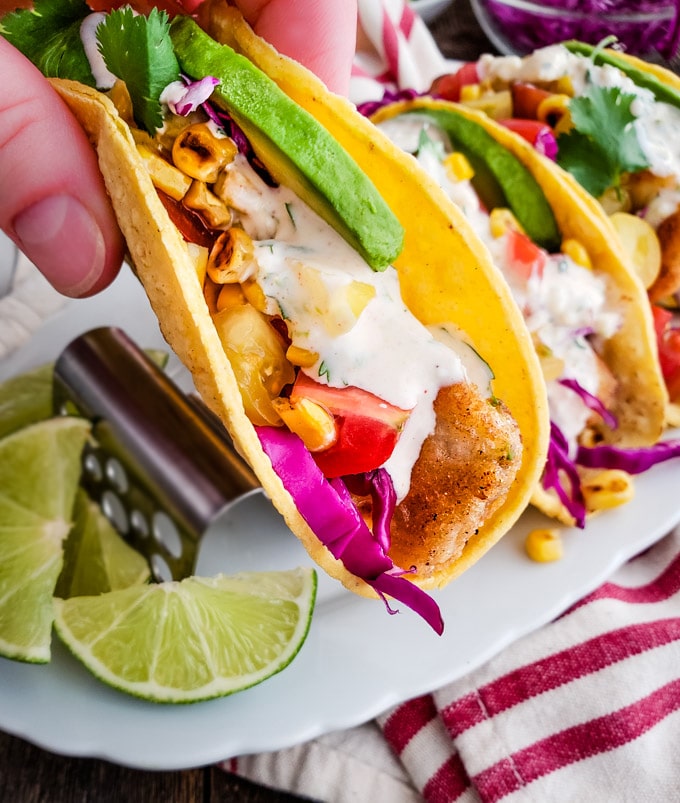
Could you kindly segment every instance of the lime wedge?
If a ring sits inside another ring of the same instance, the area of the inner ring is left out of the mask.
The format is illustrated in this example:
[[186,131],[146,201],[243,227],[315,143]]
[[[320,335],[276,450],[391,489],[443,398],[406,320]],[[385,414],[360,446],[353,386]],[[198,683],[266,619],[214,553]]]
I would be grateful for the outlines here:
[[52,364],[47,364],[18,376],[11,378],[0,384],[0,439],[24,427],[52,417],[53,413],[52,400],[52,384],[53,368]]
[[81,471],[81,452],[89,432],[89,422],[74,418],[56,418],[30,426],[0,440],[0,655],[27,662],[44,663],[50,660],[50,642],[53,617],[52,596],[62,564],[62,544],[71,526],[71,516]]
[[64,545],[64,564],[56,586],[55,595],[63,598],[94,595],[147,582],[151,574],[147,561],[121,537],[104,514],[98,504],[90,499],[84,491],[80,490],[76,498],[74,513],[74,525]]
[[316,594],[316,573],[309,567],[289,571],[249,573],[209,578],[193,577],[184,580],[137,586],[96,596],[54,600],[56,632],[77,658],[98,678],[119,690],[156,702],[186,703],[224,696],[257,684],[286,667],[298,652],[308,633]]

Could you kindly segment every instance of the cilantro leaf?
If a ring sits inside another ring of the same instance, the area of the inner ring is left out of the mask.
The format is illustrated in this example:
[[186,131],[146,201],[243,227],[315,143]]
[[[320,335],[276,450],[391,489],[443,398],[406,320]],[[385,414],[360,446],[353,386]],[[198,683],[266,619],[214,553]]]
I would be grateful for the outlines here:
[[95,87],[95,81],[80,36],[80,27],[83,19],[92,12],[83,0],[36,0],[33,9],[18,10],[3,17],[0,26],[0,32],[9,42],[26,56],[47,77],[67,78]]
[[641,148],[634,125],[635,117],[630,109],[636,95],[622,92],[619,87],[602,87],[591,84],[581,96],[570,100],[569,107],[573,128],[568,132],[558,137],[558,164],[572,174],[587,191],[597,198],[611,187],[619,188],[622,173],[639,171],[649,166],[649,162]]
[[163,124],[160,96],[166,86],[180,77],[179,67],[169,34],[169,19],[166,13],[154,7],[148,16],[134,15],[130,6],[110,13],[97,29],[99,48],[108,69],[125,83],[131,98],[136,122],[152,134]]

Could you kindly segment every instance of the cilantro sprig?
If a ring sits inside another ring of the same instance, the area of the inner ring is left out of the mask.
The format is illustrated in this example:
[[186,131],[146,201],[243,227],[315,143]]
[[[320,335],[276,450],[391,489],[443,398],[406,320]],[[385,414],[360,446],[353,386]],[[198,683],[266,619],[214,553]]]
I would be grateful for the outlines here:
[[36,0],[33,9],[19,10],[4,16],[0,24],[0,33],[15,47],[34,63],[46,77],[67,78],[95,87],[95,81],[80,36],[80,27],[84,18],[92,12],[83,0]]
[[622,92],[619,87],[601,87],[590,83],[582,95],[570,101],[569,107],[573,128],[558,137],[558,164],[573,175],[580,184],[593,196],[600,197],[607,189],[620,187],[621,177],[625,172],[634,172],[647,168],[649,163],[640,145],[634,123],[636,118],[630,110],[636,95]]
[[[130,6],[108,13],[97,29],[98,45],[107,69],[125,83],[131,98],[136,122],[152,134],[163,122],[160,95],[168,84],[179,79],[180,72],[169,31],[170,25],[167,13],[154,7],[147,16],[134,14]],[[36,0],[33,9],[22,9],[5,16],[0,24],[0,34],[32,61],[46,77],[71,79],[95,88],[96,84],[80,35],[81,23],[92,11],[83,0]]]
[[179,79],[180,71],[169,33],[169,19],[166,12],[153,8],[148,16],[135,15],[129,6],[109,13],[97,30],[99,48],[108,69],[125,83],[131,98],[136,121],[150,133],[154,133],[163,123],[160,95],[168,84]]

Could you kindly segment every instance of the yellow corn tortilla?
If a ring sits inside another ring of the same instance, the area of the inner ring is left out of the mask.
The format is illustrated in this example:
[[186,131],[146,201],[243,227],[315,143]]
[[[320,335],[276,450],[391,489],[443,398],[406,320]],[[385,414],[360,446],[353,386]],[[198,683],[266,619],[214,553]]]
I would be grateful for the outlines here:
[[[667,393],[658,362],[653,321],[644,286],[637,275],[629,266],[615,229],[599,203],[582,188],[574,178],[555,163],[537,152],[527,141],[481,112],[447,101],[428,98],[418,98],[413,100],[392,104],[376,112],[373,118],[375,123],[406,111],[420,108],[449,110],[476,122],[517,158],[529,171],[540,186],[553,212],[563,239],[574,238],[586,248],[595,270],[610,276],[618,292],[612,300],[622,312],[623,319],[621,328],[607,343],[602,354],[604,361],[620,383],[613,412],[619,424],[615,430],[602,425],[604,441],[627,447],[645,446],[655,443],[663,431]],[[544,513],[567,524],[574,524],[574,519],[554,494],[546,492],[539,482],[532,497],[532,503]]]
[[[289,95],[313,114],[345,147],[374,182],[406,229],[404,250],[397,262],[405,302],[424,324],[451,321],[467,332],[479,354],[491,364],[496,375],[493,392],[507,404],[520,428],[524,454],[517,478],[502,506],[468,543],[461,558],[417,584],[427,587],[441,586],[470,566],[508,530],[524,510],[544,464],[549,430],[546,399],[540,368],[519,311],[486,252],[459,211],[405,154],[391,144],[345,100],[329,93],[322,83],[300,65],[283,57],[253,33],[235,10],[222,8],[230,45],[251,59]],[[73,81],[53,80],[54,87],[76,115],[97,150],[99,164],[136,271],[143,284],[167,342],[192,373],[198,393],[226,425],[239,452],[252,467],[268,496],[316,563],[351,590],[366,596],[376,596],[368,584],[348,573],[309,529],[260,446],[256,433],[245,414],[235,376],[218,337],[186,246],[158,197],[129,130],[107,97]]]

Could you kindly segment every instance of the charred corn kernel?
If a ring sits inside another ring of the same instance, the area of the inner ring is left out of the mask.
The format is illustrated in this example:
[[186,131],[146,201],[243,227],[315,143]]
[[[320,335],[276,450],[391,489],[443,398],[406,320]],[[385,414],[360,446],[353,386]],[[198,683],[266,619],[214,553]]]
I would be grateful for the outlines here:
[[292,403],[289,399],[280,397],[272,401],[275,410],[289,429],[299,436],[309,451],[314,452],[322,451],[332,446],[337,441],[337,429],[333,415],[322,406],[307,398],[301,398]]
[[639,216],[624,212],[615,212],[610,218],[618,234],[625,254],[636,273],[647,289],[651,286],[661,270],[662,254],[658,236],[650,224]]
[[561,249],[562,253],[571,258],[573,262],[592,271],[592,263],[588,253],[585,247],[580,241],[573,238],[565,238],[562,243]]
[[543,99],[538,105],[536,112],[536,116],[538,120],[547,124],[553,128],[557,127],[565,116],[569,118],[568,121],[571,126],[571,119],[568,105],[571,98],[564,94],[551,94]]
[[197,212],[206,221],[210,228],[217,229],[226,229],[231,223],[232,217],[231,213],[222,200],[209,190],[204,182],[194,180],[183,199],[183,205]]
[[190,258],[193,262],[200,285],[203,286],[205,282],[207,265],[209,252],[208,248],[194,243],[187,243],[187,250]]
[[232,161],[237,152],[237,148],[233,140],[227,137],[217,137],[206,123],[196,123],[182,130],[175,139],[172,148],[172,158],[176,167],[192,178],[209,183],[215,182],[224,166]]
[[609,509],[630,502],[634,496],[634,483],[631,475],[621,469],[609,469],[599,473],[594,479],[589,479],[582,483],[582,489],[586,507],[590,511]]
[[106,93],[116,108],[121,118],[129,125],[134,125],[134,120],[132,101],[125,82],[121,80],[116,80],[112,88]]
[[478,100],[481,95],[481,85],[477,82],[472,84],[467,84],[462,86],[460,90],[460,100],[463,104],[468,101]]
[[215,305],[217,311],[222,311],[229,308],[247,303],[247,299],[239,283],[235,283],[230,284],[216,285],[219,289]]
[[347,286],[346,293],[348,304],[353,315],[357,318],[359,317],[367,305],[376,295],[376,290],[373,285],[366,283],[357,281],[353,281]]
[[260,286],[255,280],[249,279],[241,283],[241,289],[246,298],[255,308],[261,312],[265,312],[267,308],[267,299],[263,291]]
[[529,532],[525,539],[525,550],[528,556],[533,560],[537,562],[551,562],[559,560],[563,557],[563,544],[559,531],[555,529],[546,528],[548,529],[536,529]]
[[465,155],[459,152],[455,152],[448,155],[444,160],[444,166],[450,178],[455,181],[461,181],[470,180],[474,175],[474,169]]
[[318,353],[291,344],[286,351],[286,357],[292,364],[302,367],[312,367],[317,361],[319,357]]
[[509,229],[513,229],[517,231],[523,232],[523,228],[510,209],[503,207],[498,207],[491,210],[489,223],[491,236],[498,238],[506,234]]
[[203,293],[205,301],[211,315],[211,316],[215,315],[218,311],[217,303],[221,288],[228,285],[217,285],[208,278],[207,276],[203,285]]
[[482,93],[479,98],[468,101],[464,105],[478,110],[490,117],[497,120],[507,119],[512,117],[512,98],[510,90],[500,90],[502,91],[487,93]]
[[154,186],[175,200],[181,200],[189,189],[192,183],[190,178],[145,145],[137,144],[137,151],[143,159]]
[[242,229],[232,228],[221,234],[215,242],[210,252],[207,268],[208,275],[217,284],[240,282],[247,280],[255,267],[253,242]]

